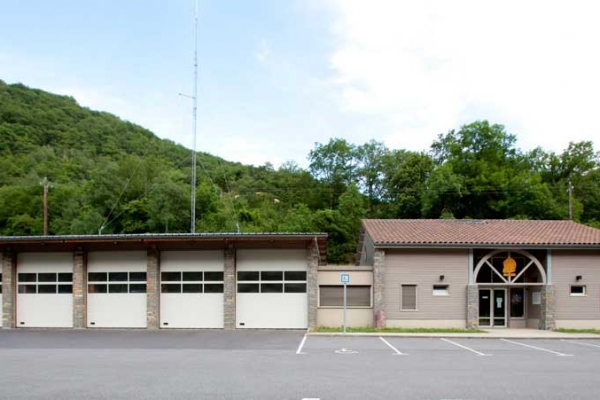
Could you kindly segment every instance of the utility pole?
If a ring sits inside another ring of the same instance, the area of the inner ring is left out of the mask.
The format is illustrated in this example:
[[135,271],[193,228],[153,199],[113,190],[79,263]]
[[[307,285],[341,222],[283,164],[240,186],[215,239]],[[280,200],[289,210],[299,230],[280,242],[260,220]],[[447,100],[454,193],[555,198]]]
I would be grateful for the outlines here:
[[41,183],[43,186],[43,235],[46,236],[48,235],[48,196],[49,182],[46,176]]
[[573,212],[572,193],[572,185],[571,180],[569,177],[568,184],[568,190],[569,210],[569,220],[573,220]]

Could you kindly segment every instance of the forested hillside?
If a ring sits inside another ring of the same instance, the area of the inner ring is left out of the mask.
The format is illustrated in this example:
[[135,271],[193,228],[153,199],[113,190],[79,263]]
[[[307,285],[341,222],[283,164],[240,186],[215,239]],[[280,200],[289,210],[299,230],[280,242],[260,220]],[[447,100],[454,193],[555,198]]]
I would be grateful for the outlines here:
[[[375,140],[356,145],[341,139],[323,139],[307,156],[311,166],[305,171],[291,161],[276,169],[269,165],[255,167],[227,161],[199,152],[196,223],[196,230],[208,232],[328,232],[330,236],[328,254],[331,263],[350,262],[355,251],[361,218],[500,218],[569,219],[569,181],[571,188],[573,219],[592,225],[600,226],[600,197],[598,157],[591,142],[573,143],[559,154],[537,149],[525,153],[516,147],[516,137],[506,132],[503,126],[477,121],[438,136],[427,153],[388,148]],[[51,185],[49,193],[49,234],[139,233],[144,232],[188,232],[190,228],[190,198],[191,156],[189,150],[170,141],[157,138],[152,132],[107,113],[94,111],[79,106],[74,99],[0,81],[0,235],[41,235],[43,227],[43,191],[40,182],[47,176]]]

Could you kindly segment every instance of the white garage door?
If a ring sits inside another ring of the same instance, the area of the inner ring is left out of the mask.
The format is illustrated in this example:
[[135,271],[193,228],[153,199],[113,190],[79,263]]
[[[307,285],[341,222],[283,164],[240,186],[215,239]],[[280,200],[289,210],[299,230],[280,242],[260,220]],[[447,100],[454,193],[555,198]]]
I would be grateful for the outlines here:
[[145,328],[147,324],[147,296],[146,292],[147,284],[147,252],[135,252],[89,252],[88,257],[87,327],[129,328]]
[[236,319],[238,328],[281,328],[298,329],[307,327],[307,254],[305,250],[238,250],[236,255],[237,277]]
[[22,253],[17,255],[17,327],[73,327],[73,304],[72,285],[73,257],[72,253]]
[[160,319],[162,328],[224,328],[224,306],[223,283],[224,256],[222,251],[190,251],[186,252],[161,252],[161,276]]

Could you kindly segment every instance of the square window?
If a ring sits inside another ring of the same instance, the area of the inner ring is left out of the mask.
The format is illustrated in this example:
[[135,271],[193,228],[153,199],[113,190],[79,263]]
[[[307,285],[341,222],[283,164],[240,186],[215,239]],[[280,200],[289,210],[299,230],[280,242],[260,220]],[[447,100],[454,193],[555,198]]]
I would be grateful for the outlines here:
[[586,286],[584,285],[571,285],[570,291],[570,295],[573,296],[585,296],[586,294]]
[[433,295],[436,296],[449,296],[449,285],[433,285]]

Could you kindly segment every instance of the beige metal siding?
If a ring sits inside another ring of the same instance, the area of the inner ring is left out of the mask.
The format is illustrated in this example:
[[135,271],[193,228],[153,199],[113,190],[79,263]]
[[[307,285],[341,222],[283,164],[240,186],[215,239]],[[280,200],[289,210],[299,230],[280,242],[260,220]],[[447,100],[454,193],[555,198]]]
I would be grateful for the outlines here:
[[[552,283],[555,287],[556,293],[556,320],[585,320],[600,319],[600,252],[596,251],[552,251]],[[586,296],[570,296],[570,285],[586,285]],[[578,275],[582,276],[580,282],[575,281]]]
[[[400,319],[409,320],[466,320],[466,287],[468,283],[468,250],[399,250],[395,251],[387,250],[386,255],[385,280],[385,313],[388,320]],[[401,310],[401,288],[403,284],[408,285],[415,284],[417,295],[417,311]],[[433,296],[433,286],[439,284],[449,285],[449,296]],[[440,281],[439,276],[444,274],[444,280]]]

